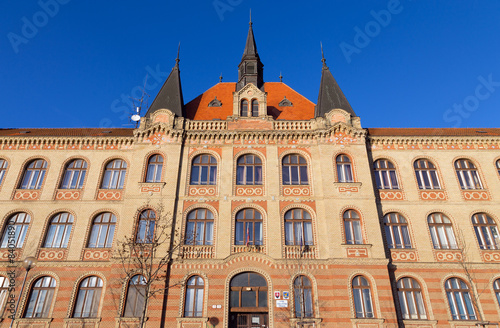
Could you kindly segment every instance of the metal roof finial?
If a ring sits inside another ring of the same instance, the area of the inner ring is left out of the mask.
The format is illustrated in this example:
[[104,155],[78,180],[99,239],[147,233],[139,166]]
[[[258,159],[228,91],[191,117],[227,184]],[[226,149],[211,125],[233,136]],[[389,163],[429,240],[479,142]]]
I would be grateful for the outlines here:
[[326,62],[326,58],[325,60],[323,49],[322,42],[320,42],[321,50],[322,60],[321,60],[323,64],[324,69],[326,66],[327,68]]
[[252,22],[251,11],[251,7],[250,10],[250,16],[249,25],[252,26]]
[[179,42],[178,48],[177,57],[175,61],[176,61],[176,65],[178,68],[179,64],[179,60],[180,61],[179,57],[180,53],[180,47],[181,43]]
[[222,72],[221,73],[219,77],[219,83],[221,83],[223,79]]
[[279,77],[281,83],[283,78],[281,71],[280,72],[280,76]]

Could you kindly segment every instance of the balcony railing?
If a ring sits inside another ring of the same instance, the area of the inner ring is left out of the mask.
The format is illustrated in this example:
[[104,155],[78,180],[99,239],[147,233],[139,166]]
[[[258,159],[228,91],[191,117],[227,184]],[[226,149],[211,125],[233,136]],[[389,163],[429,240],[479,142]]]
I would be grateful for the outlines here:
[[310,245],[299,246],[293,245],[286,245],[284,249],[284,256],[285,258],[294,259],[313,259],[317,258],[317,250],[316,246]]
[[181,252],[181,257],[185,259],[209,259],[214,257],[214,246],[210,245],[205,245],[201,246],[195,245],[186,245],[182,247]]

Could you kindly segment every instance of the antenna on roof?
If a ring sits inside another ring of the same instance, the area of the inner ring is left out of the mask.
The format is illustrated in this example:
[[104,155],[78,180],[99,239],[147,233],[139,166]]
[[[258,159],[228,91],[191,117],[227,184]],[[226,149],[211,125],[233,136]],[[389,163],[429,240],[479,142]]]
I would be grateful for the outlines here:
[[148,76],[147,74],[144,82],[144,86],[141,91],[142,91],[141,97],[139,98],[134,98],[130,97],[131,101],[132,99],[133,109],[131,117],[131,121],[135,122],[135,127],[136,129],[138,125],[141,118],[141,112],[143,107],[148,107],[148,100],[150,96],[150,95],[146,93],[145,88],[147,82]]

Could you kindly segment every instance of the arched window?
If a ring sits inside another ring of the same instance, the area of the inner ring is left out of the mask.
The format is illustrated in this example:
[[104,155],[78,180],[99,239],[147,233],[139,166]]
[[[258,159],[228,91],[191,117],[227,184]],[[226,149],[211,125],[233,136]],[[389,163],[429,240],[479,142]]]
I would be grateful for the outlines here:
[[259,105],[257,100],[252,100],[252,117],[258,117],[259,115]]
[[481,249],[500,249],[500,237],[498,231],[497,225],[493,219],[485,213],[477,213],[472,216],[472,221],[478,242]]
[[449,278],[445,283],[445,288],[453,320],[476,320],[476,316],[474,307],[471,298],[470,294],[469,287],[464,281],[458,278]]
[[494,282],[493,287],[494,287],[494,291],[497,301],[499,304],[500,306],[500,279],[496,279]]
[[0,276],[0,315],[2,315],[5,309],[6,302],[9,294],[9,287],[10,283],[8,278],[3,276]]
[[186,236],[185,243],[187,245],[213,245],[213,235],[214,217],[212,212],[206,209],[202,208],[197,208],[199,209],[192,210],[187,216]]
[[127,292],[125,308],[124,313],[124,317],[141,317],[145,301],[146,286],[146,282],[145,278],[141,275],[134,275],[129,281]]
[[308,185],[308,172],[307,163],[306,159],[301,156],[297,154],[291,154],[284,157],[282,161],[282,171],[283,185]]
[[246,154],[239,157],[237,161],[237,185],[262,185],[262,162],[259,156],[250,154]]
[[310,280],[305,276],[298,276],[294,281],[294,295],[295,317],[298,318],[313,317],[313,309],[312,286]]
[[354,305],[356,314],[356,318],[374,318],[374,313],[372,305],[371,294],[370,286],[368,281],[365,277],[361,276],[356,276],[352,282],[352,289],[354,300]]
[[384,223],[385,231],[387,242],[389,248],[412,248],[408,230],[408,226],[406,220],[403,216],[398,213],[389,213],[384,216]]
[[122,189],[124,185],[125,176],[126,174],[127,164],[124,160],[116,159],[109,162],[106,166],[101,186],[101,189]]
[[479,176],[478,172],[474,164],[470,160],[464,159],[458,159],[454,164],[459,182],[460,182],[461,189],[483,189]]
[[457,249],[458,247],[456,239],[454,233],[451,221],[442,213],[433,213],[428,216],[428,223],[429,227],[434,248],[437,249]]
[[76,300],[75,309],[74,307],[73,317],[78,318],[92,318],[97,317],[101,296],[103,284],[102,280],[98,277],[94,276],[91,276],[86,278],[80,283]]
[[500,175],[500,159],[496,161],[496,167],[499,175]]
[[216,158],[208,154],[202,154],[197,156],[193,159],[191,171],[190,185],[216,185],[217,167],[217,163]]
[[55,215],[50,221],[49,229],[48,230],[43,247],[48,248],[65,248],[67,247],[72,228],[72,226],[74,219],[71,214],[66,212],[62,212]]
[[110,248],[112,245],[116,222],[116,218],[114,214],[107,212],[98,215],[93,221],[91,232],[88,244],[88,248]]
[[7,221],[3,231],[2,242],[0,248],[10,248],[13,246],[16,248],[22,248],[24,243],[25,238],[28,230],[31,218],[29,214],[23,212],[19,212],[12,215]]
[[0,159],[0,185],[2,184],[3,180],[4,177],[7,169],[8,163],[6,160],[2,159]]
[[82,159],[75,159],[66,164],[65,170],[63,174],[63,178],[60,185],[60,189],[82,189],[86,174],[87,168],[87,162]]
[[192,276],[188,281],[186,287],[184,317],[203,317],[203,309],[204,287],[204,282],[202,278],[198,276]]
[[404,319],[427,319],[426,311],[423,300],[421,288],[418,282],[412,278],[406,277],[398,280],[397,284],[398,296],[402,315]]
[[414,162],[414,168],[419,188],[420,189],[441,189],[438,177],[436,168],[433,163],[426,159],[419,159]]
[[248,208],[239,211],[236,215],[235,236],[235,245],[263,245],[262,228],[262,217],[259,211],[254,209]]
[[345,244],[363,244],[363,239],[361,229],[361,222],[359,214],[353,210],[348,210],[344,212],[343,217],[345,236]]
[[47,276],[37,279],[32,288],[29,299],[24,316],[26,318],[48,318],[51,305],[56,286],[56,282],[54,278]]
[[136,243],[152,243],[155,238],[155,234],[156,214],[152,209],[148,209],[141,212],[139,218],[136,237]]
[[284,217],[285,223],[285,245],[296,245],[300,246],[307,245],[313,245],[312,221],[310,214],[305,210],[297,208],[290,210],[286,212]]
[[151,183],[152,182],[161,182],[162,180],[162,173],[163,163],[164,161],[162,156],[158,154],[157,154],[150,156],[148,160],[147,170],[145,182]]
[[248,310],[247,308],[254,308],[260,312],[268,312],[268,306],[267,298],[268,288],[266,279],[258,274],[251,272],[245,272],[237,275],[232,278],[230,284],[230,307],[232,312],[236,312]]
[[378,189],[399,189],[396,171],[394,164],[388,160],[384,159],[382,159],[375,161],[374,166],[376,184]]
[[351,161],[349,157],[343,154],[336,156],[337,178],[337,182],[344,183],[352,182],[354,181],[352,171],[352,165]]
[[244,100],[241,101],[240,116],[245,117],[249,116],[248,115],[248,101],[244,99]]
[[43,183],[47,168],[47,162],[41,159],[37,159],[30,162],[25,169],[21,182],[20,189],[40,189]]

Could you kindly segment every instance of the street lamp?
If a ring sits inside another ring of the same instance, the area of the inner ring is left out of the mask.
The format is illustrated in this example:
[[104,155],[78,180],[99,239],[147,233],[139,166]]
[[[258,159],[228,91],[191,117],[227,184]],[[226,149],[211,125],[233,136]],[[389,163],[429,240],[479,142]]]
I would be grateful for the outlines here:
[[16,304],[14,312],[11,323],[9,327],[12,328],[17,312],[21,296],[23,292],[28,273],[36,264],[37,259],[34,257],[30,256],[25,258],[22,264],[23,267],[26,271],[21,288]]

